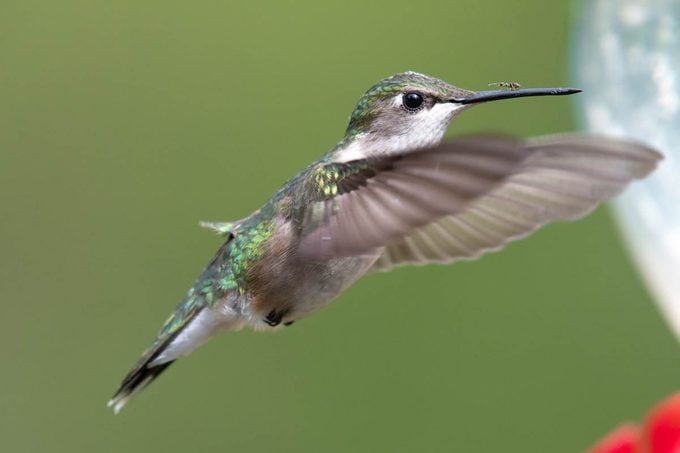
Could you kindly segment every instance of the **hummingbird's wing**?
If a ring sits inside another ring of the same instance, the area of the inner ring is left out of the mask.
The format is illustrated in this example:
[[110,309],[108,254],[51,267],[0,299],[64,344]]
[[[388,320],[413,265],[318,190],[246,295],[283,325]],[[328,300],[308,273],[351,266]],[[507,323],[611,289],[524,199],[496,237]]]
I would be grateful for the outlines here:
[[372,270],[386,271],[398,265],[411,264],[448,263],[458,260],[475,259],[484,253],[498,250],[511,241],[523,238],[547,223],[557,220],[575,220],[589,213],[600,203],[618,194],[634,179],[642,178],[652,171],[661,157],[659,153],[637,143],[607,138],[589,136],[565,135],[544,137],[527,141],[524,145],[532,154],[523,164],[519,172],[511,175],[500,185],[486,195],[475,200],[462,212],[440,218],[409,233],[401,240],[387,246]]
[[661,156],[645,146],[628,141],[588,136],[562,135],[524,141],[508,137],[490,136],[470,136],[442,143],[438,147],[342,163],[327,163],[311,173],[307,184],[319,194],[306,209],[299,252],[311,258],[323,256],[347,256],[373,252],[380,247],[386,247],[373,269],[386,270],[397,265],[411,263],[449,262],[459,259],[475,257],[486,251],[498,249],[511,240],[522,237],[552,220],[574,219],[586,214],[601,202],[617,194],[632,180],[646,175],[653,170]]

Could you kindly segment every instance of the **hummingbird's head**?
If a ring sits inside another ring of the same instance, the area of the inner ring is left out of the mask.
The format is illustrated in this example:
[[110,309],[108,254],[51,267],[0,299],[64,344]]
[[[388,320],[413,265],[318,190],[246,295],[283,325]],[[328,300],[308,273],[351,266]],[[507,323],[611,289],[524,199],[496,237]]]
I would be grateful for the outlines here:
[[471,96],[474,92],[458,88],[438,79],[414,72],[404,72],[382,80],[365,92],[356,105],[351,115],[345,136],[354,137],[359,136],[379,146],[390,148],[387,152],[404,148],[427,146],[438,142],[442,137],[449,123],[455,114],[468,106],[450,101],[454,99],[464,99]]
[[456,87],[436,78],[414,72],[403,72],[382,80],[365,92],[356,105],[351,115],[345,136],[345,143],[361,142],[361,147],[364,152],[372,152],[387,153],[435,145],[440,141],[450,122],[456,114],[476,103],[515,97],[568,94],[580,91],[572,89],[518,89],[475,92]]

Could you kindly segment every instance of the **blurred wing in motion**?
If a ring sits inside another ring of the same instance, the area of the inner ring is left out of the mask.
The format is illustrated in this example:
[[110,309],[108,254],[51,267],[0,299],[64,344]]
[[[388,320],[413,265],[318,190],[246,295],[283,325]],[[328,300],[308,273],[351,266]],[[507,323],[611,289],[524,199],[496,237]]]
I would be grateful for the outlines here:
[[617,194],[629,183],[650,173],[662,157],[659,153],[636,142],[591,136],[561,135],[523,141],[509,137],[489,136],[471,136],[446,142],[432,148],[341,163],[326,163],[313,170],[307,180],[307,193],[317,194],[305,208],[300,252],[311,259],[332,256],[347,256],[373,253],[385,247],[373,269],[384,270],[403,264],[445,263],[478,256],[487,251],[499,249],[507,242],[523,237],[550,221],[576,219],[588,213],[601,202]]

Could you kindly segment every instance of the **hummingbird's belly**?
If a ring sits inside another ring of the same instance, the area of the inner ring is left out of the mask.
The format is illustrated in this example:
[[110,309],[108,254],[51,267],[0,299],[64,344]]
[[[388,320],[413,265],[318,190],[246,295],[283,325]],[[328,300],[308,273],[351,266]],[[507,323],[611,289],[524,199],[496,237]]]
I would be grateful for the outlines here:
[[276,221],[275,230],[265,245],[266,251],[250,270],[248,276],[249,303],[244,307],[248,317],[256,325],[268,325],[273,326],[298,320],[326,305],[335,297],[359,278],[371,267],[381,253],[379,249],[372,253],[347,257],[333,257],[320,261],[310,261],[298,255],[296,245],[299,241],[291,223],[279,217]]
[[378,254],[369,256],[334,258],[322,263],[289,262],[274,272],[269,273],[266,277],[267,281],[256,285],[257,289],[252,295],[250,306],[251,315],[254,321],[263,320],[271,325],[270,318],[276,319],[276,323],[288,323],[301,319],[326,305],[341,292],[352,284],[366,272],[377,259]]
[[311,279],[303,277],[299,280],[301,284],[298,293],[297,301],[291,312],[292,319],[299,319],[330,303],[335,297],[350,286],[358,279],[365,274],[376,260],[379,255],[371,256],[340,258],[333,259],[318,268]]

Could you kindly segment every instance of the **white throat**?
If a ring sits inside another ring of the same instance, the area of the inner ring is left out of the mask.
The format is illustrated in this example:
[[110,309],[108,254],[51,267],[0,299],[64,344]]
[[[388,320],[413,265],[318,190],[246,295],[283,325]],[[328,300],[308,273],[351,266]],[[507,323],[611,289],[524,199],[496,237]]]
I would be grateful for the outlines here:
[[413,149],[424,148],[436,145],[440,142],[451,120],[454,116],[468,106],[452,103],[438,103],[431,108],[412,114],[411,120],[402,134],[384,137],[376,137],[374,133],[365,133],[357,136],[355,140],[345,148],[339,151],[333,160],[337,162],[345,162],[365,158],[372,155],[391,154]]

